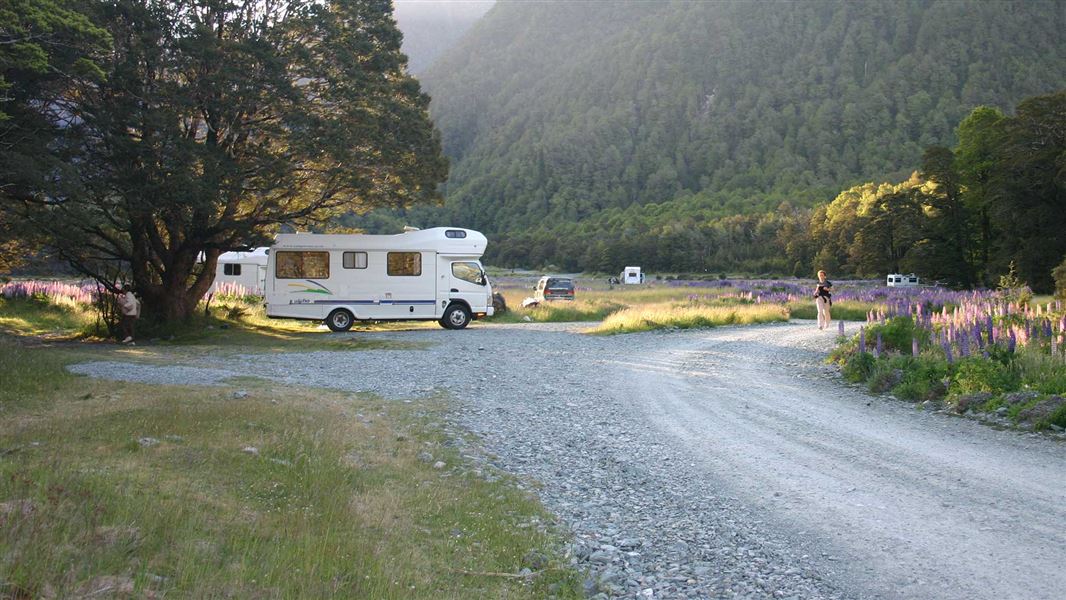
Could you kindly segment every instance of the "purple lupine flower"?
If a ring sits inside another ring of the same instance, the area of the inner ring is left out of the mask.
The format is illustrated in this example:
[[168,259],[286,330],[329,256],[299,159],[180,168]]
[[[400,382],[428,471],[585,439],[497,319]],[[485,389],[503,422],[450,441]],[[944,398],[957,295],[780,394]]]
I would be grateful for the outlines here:
[[970,344],[969,335],[965,329],[960,332],[959,345],[959,350],[960,357],[966,357],[970,355]]
[[878,331],[876,341],[876,349],[875,356],[879,358],[883,352],[883,341],[881,332]]
[[1017,338],[1013,328],[1010,328],[1008,336],[1008,352],[1014,353],[1016,349],[1017,342]]
[[954,360],[952,352],[951,345],[946,343],[942,345],[944,350],[946,359],[949,365],[954,364]]

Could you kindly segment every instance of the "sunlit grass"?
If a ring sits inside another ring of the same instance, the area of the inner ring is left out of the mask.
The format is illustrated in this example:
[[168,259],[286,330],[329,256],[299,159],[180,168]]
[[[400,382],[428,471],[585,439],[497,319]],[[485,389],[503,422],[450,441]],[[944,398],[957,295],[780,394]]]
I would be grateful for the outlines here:
[[[843,301],[835,301],[830,310],[831,318],[835,320],[854,321],[866,321],[868,312],[884,308],[883,304],[847,300]],[[791,302],[787,305],[792,318],[817,320],[817,310],[813,301],[806,302]]]
[[693,305],[663,305],[659,304],[626,308],[610,315],[599,325],[589,330],[588,333],[603,334],[627,333],[670,328],[685,329],[731,325],[741,325],[781,321],[787,321],[789,317],[787,309],[779,305],[745,305],[723,306]]
[[[267,317],[261,303],[247,303],[236,300],[213,302],[206,312],[203,303],[188,320],[165,324],[154,324],[144,319],[137,322],[135,336],[140,344],[148,343],[152,345],[227,348],[242,352],[265,352],[304,349],[337,350],[355,350],[377,348],[411,348],[416,344],[385,340],[372,340],[357,336],[333,334],[318,322],[287,319],[274,319]],[[40,299],[0,299],[0,332],[21,336],[31,336],[54,340],[106,340],[106,328],[99,320],[91,307],[72,303],[56,303]],[[373,331],[400,328],[396,323],[359,323],[353,331]],[[406,328],[411,328],[412,322],[405,322]],[[440,327],[432,321],[433,328]]]
[[16,335],[49,337],[57,339],[83,337],[91,334],[96,321],[95,315],[88,306],[69,303],[58,304],[44,299],[9,299],[0,297],[0,332]]
[[[234,400],[231,387],[157,386],[99,381],[70,375],[62,367],[66,359],[56,349],[24,346],[0,339],[0,362],[5,384],[0,393],[0,597],[87,597],[110,584],[118,595],[134,597],[242,597],[477,598],[580,597],[577,576],[557,559],[560,540],[551,530],[534,525],[552,520],[534,500],[504,479],[492,482],[474,473],[436,424],[445,405],[441,399],[407,404],[358,395],[241,380],[248,397]],[[516,573],[526,566],[541,572],[529,581],[461,573]],[[546,556],[546,566],[530,558],[532,551]],[[429,451],[434,461],[421,460],[418,454]]]

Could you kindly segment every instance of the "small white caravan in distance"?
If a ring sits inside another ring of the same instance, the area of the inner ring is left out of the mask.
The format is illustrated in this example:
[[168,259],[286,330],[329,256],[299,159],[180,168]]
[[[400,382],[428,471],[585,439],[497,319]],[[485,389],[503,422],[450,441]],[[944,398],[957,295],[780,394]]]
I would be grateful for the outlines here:
[[213,293],[218,291],[220,285],[227,284],[234,284],[242,286],[254,294],[263,294],[265,286],[268,258],[268,247],[259,247],[246,252],[235,251],[222,253],[218,258],[214,282],[208,292]]
[[892,273],[887,276],[886,286],[891,287],[911,287],[919,285],[919,277],[912,273],[908,274]]
[[645,275],[641,272],[641,268],[637,266],[626,266],[621,274],[621,280],[622,284],[643,284],[645,281]]
[[277,235],[269,253],[266,287],[266,313],[268,317],[322,320],[333,331],[347,331],[356,320],[436,320],[447,329],[464,329],[472,319],[493,315],[492,291],[480,261],[487,244],[486,236],[474,230],[441,227],[392,235],[324,234],[301,233]]

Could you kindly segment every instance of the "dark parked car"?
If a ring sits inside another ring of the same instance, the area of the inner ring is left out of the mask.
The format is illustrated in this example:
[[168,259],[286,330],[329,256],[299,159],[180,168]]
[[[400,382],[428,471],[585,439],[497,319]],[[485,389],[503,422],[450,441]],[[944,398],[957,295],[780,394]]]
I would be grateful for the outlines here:
[[544,276],[540,279],[534,289],[534,300],[538,302],[560,300],[574,300],[575,296],[575,288],[572,280],[568,278]]

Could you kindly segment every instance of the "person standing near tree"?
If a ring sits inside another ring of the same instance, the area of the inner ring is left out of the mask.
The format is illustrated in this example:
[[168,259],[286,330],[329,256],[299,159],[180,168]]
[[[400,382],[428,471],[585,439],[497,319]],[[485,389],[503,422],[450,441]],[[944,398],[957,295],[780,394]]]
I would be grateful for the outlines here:
[[118,298],[117,300],[120,311],[120,316],[119,331],[122,338],[122,343],[127,344],[134,344],[134,326],[140,314],[140,302],[129,287],[120,284],[117,286]]
[[817,274],[819,281],[814,292],[814,296],[817,313],[818,326],[820,330],[828,328],[831,320],[830,311],[832,303],[831,296],[832,283],[827,280],[827,276],[825,270],[819,270]]

